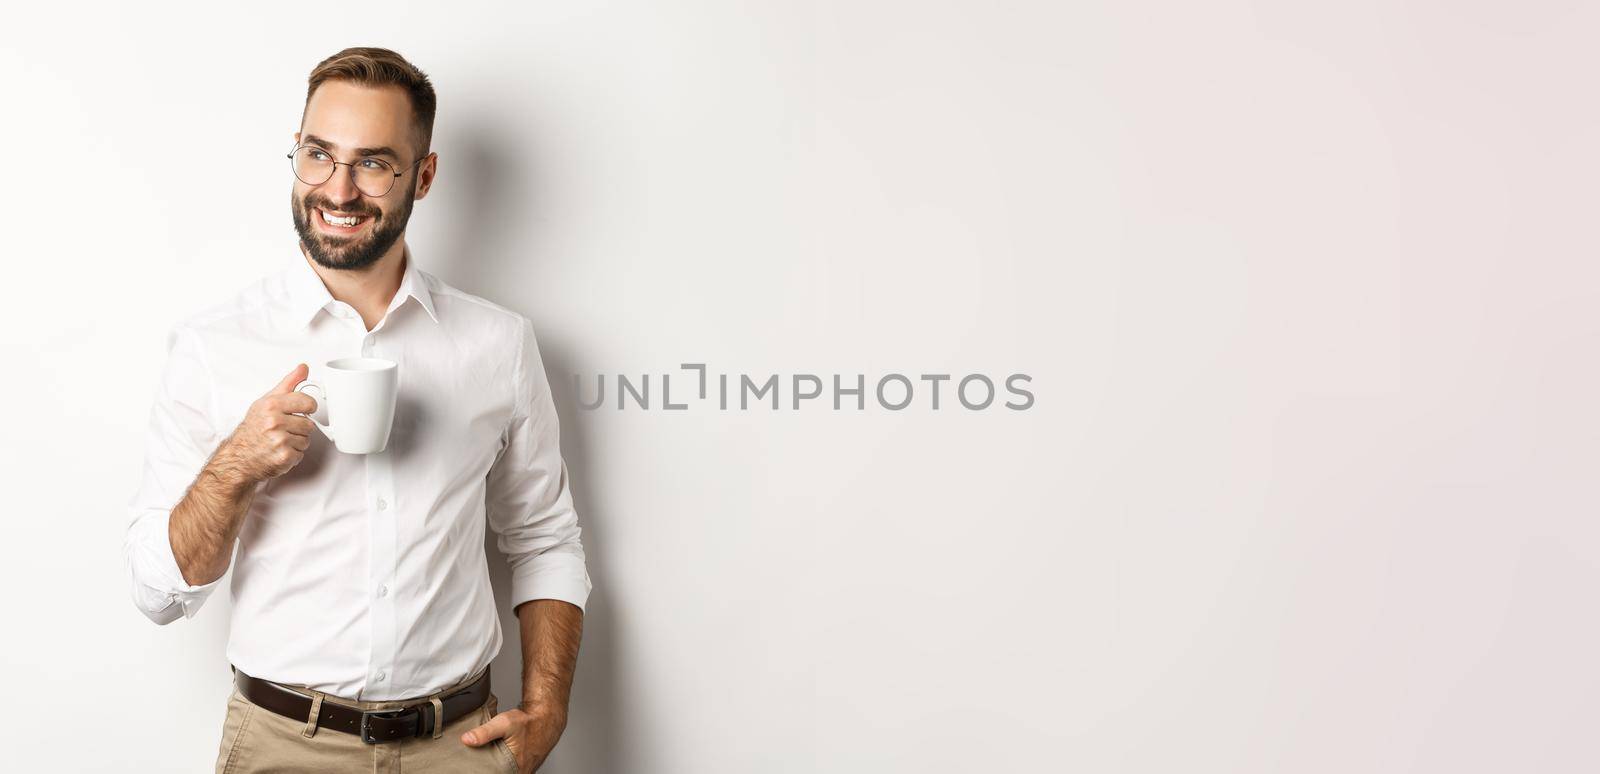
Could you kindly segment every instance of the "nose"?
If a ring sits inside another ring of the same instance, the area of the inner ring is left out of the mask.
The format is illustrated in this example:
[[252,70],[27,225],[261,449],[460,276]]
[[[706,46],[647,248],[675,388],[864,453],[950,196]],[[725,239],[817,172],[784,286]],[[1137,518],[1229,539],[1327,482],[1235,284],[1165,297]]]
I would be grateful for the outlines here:
[[345,205],[359,198],[361,194],[354,184],[352,168],[341,164],[336,166],[332,177],[320,187],[320,193],[333,205],[345,210]]

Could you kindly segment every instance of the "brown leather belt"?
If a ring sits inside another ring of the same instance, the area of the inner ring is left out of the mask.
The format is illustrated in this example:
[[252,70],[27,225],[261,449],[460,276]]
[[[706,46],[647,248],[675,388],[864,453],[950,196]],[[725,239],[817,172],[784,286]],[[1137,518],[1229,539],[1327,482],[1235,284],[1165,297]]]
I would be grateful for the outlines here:
[[[317,728],[328,728],[356,735],[369,744],[433,735],[435,714],[432,701],[424,698],[414,705],[385,710],[363,710],[326,700],[322,701]],[[234,667],[234,682],[241,694],[253,704],[293,720],[307,721],[314,700],[297,689],[267,680],[251,677]],[[479,708],[487,701],[490,690],[489,670],[487,666],[482,676],[470,685],[441,698],[444,716],[441,727]]]

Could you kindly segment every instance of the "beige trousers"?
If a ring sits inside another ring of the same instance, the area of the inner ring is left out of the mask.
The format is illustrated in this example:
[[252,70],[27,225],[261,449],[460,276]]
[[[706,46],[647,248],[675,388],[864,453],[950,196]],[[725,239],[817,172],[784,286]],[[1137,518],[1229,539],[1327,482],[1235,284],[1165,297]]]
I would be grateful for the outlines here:
[[[477,748],[462,743],[461,735],[491,718],[497,712],[497,699],[492,692],[483,707],[447,724],[438,737],[426,736],[367,745],[356,735],[316,728],[316,698],[364,710],[396,709],[407,703],[399,701],[355,701],[338,698],[307,689],[298,689],[313,698],[313,708],[306,720],[294,720],[256,706],[234,689],[229,699],[215,771],[219,774],[257,774],[297,772],[358,772],[374,774],[430,773],[449,774],[517,774],[514,758],[502,739]],[[476,675],[433,696],[442,696],[470,684]]]

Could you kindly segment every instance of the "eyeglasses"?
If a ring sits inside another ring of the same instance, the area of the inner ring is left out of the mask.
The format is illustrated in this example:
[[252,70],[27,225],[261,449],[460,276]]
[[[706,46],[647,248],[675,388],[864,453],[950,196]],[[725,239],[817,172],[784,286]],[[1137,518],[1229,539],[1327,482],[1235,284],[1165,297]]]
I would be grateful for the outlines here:
[[[329,181],[340,164],[349,167],[354,184],[361,193],[374,198],[385,196],[404,173],[382,159],[374,157],[363,158],[353,163],[336,161],[327,151],[315,146],[300,145],[295,147],[288,155],[293,173],[302,182],[313,187]],[[427,157],[423,156],[407,166],[407,172]]]

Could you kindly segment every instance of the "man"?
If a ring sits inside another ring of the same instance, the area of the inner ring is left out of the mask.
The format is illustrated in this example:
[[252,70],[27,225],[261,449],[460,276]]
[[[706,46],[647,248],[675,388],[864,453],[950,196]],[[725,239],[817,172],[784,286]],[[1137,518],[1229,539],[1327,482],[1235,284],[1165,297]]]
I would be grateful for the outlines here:
[[[403,236],[415,200],[424,199],[437,173],[437,155],[429,151],[436,98],[427,76],[392,50],[351,47],[312,70],[300,131],[294,135],[292,212],[301,250],[287,268],[175,327],[150,427],[145,473],[134,502],[124,548],[136,606],[159,625],[194,616],[225,573],[239,541],[231,586],[234,603],[227,654],[234,678],[216,771],[532,772],[544,761],[563,732],[590,582],[558,439],[558,424],[534,332],[527,318],[445,284],[414,266]],[[330,359],[373,356],[398,362],[399,392],[388,446],[379,454],[344,454],[311,431],[317,400],[294,389]],[[485,521],[510,561],[512,605],[520,622],[523,660],[522,702],[501,713],[488,687],[488,667],[503,642],[483,548]]]

